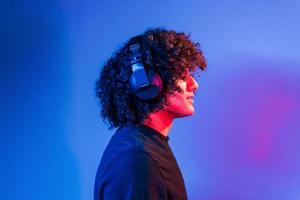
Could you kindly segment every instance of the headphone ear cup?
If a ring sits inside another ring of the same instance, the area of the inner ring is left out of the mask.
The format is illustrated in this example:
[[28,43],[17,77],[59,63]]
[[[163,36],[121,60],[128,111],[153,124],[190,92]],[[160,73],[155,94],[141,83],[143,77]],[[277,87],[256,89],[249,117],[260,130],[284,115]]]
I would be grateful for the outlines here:
[[150,69],[148,70],[147,71],[147,76],[148,74],[149,81],[152,87],[153,87],[157,88],[157,92],[156,96],[162,91],[163,87],[163,82],[159,74],[154,71],[155,70]]
[[133,72],[131,76],[130,75],[129,83],[131,91],[135,94],[138,89],[138,86],[136,78]]
[[163,82],[159,74],[154,71],[150,69],[148,69],[147,71],[146,69],[147,76],[150,84],[148,86],[144,87],[138,87],[136,79],[136,77],[132,74],[129,81],[131,89],[135,95],[141,99],[142,99],[146,100],[151,99],[159,95],[161,92],[163,88]]

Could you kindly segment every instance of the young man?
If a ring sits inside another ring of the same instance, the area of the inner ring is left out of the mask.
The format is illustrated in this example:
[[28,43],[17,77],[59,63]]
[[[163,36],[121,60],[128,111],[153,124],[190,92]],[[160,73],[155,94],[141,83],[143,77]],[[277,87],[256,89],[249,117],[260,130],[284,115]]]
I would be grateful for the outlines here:
[[168,143],[170,130],[174,119],[189,116],[194,113],[193,98],[198,87],[197,83],[193,74],[197,69],[206,70],[206,62],[198,44],[191,41],[188,35],[164,29],[151,29],[130,39],[104,66],[96,85],[97,93],[102,107],[101,114],[105,122],[109,123],[110,129],[117,128],[103,154],[97,173],[95,182],[94,195],[94,200],[137,200],[144,199],[163,200],[167,199],[186,200],[187,196],[183,178],[179,167]]

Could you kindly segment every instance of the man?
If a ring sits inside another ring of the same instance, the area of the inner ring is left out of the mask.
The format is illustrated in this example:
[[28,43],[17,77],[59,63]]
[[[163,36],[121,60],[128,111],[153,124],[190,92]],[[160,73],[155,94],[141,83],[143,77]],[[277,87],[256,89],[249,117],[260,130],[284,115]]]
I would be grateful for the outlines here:
[[183,200],[188,199],[183,178],[180,169],[168,143],[170,130],[174,119],[192,115],[194,113],[193,100],[198,85],[193,74],[197,69],[206,70],[206,62],[198,44],[191,41],[188,35],[164,29],[150,29],[142,34],[132,38],[104,65],[96,85],[97,95],[102,106],[101,114],[105,122],[110,124],[110,129],[117,128],[103,154],[97,173],[95,182],[94,195],[94,200],[132,200],[149,199],[157,200],[174,199]]

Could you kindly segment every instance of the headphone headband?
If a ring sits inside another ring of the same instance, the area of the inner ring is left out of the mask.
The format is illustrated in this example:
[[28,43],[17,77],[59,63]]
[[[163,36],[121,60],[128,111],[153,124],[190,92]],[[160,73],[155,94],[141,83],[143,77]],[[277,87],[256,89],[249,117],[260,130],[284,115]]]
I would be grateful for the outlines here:
[[131,63],[132,65],[141,61],[140,45],[139,44],[135,44],[133,45],[132,45],[129,47],[131,52]]

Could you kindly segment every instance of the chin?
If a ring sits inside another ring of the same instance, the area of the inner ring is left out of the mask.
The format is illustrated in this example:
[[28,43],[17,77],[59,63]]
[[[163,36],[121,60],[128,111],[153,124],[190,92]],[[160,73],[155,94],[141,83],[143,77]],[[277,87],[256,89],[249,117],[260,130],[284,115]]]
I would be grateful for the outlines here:
[[195,111],[194,110],[190,110],[187,114],[186,116],[190,116],[194,114]]
[[175,106],[174,105],[167,108],[167,111],[171,113],[172,113],[173,117],[176,118],[180,118],[190,116],[194,114],[195,110],[193,105],[189,103],[182,103],[184,104],[179,104]]
[[187,116],[193,115],[195,112],[194,106],[192,105],[188,106],[187,105],[186,110]]
[[185,112],[179,112],[181,113],[178,112],[176,113],[175,118],[181,118],[193,115],[195,111],[193,110],[195,109],[189,109],[187,110],[183,111]]

